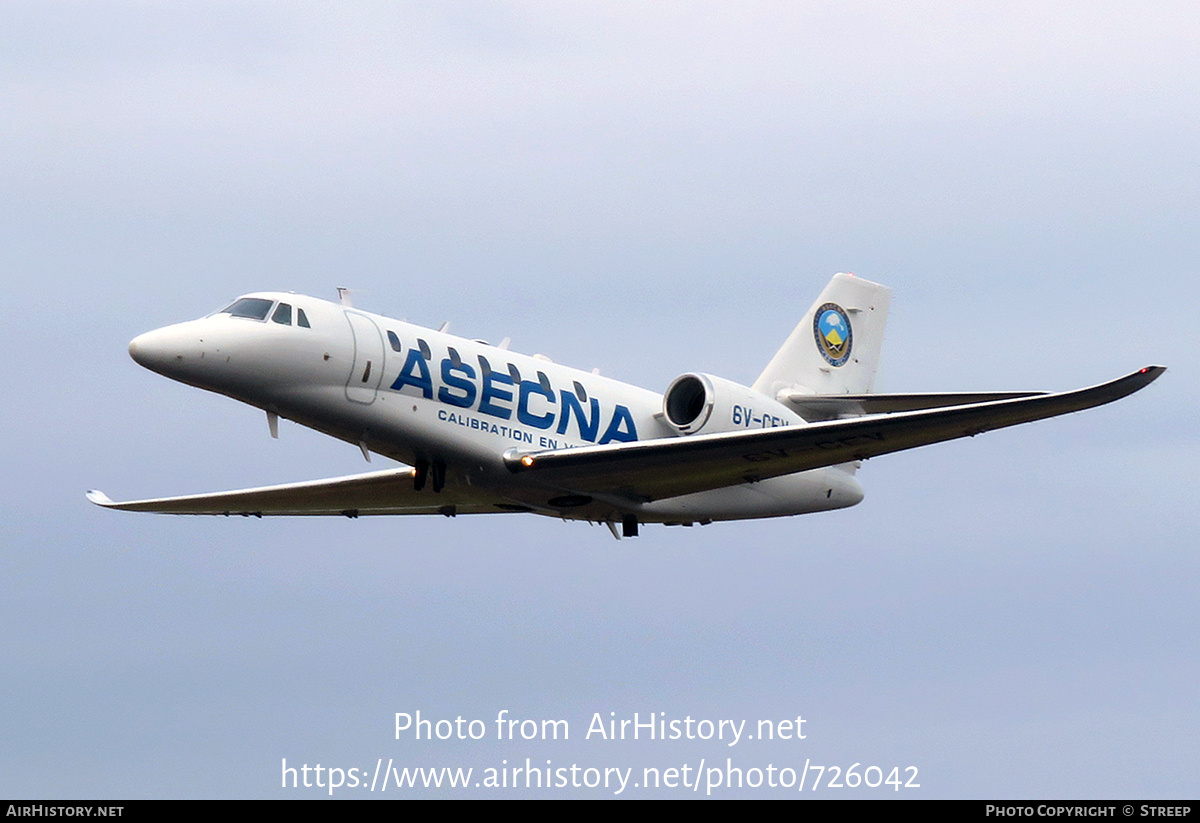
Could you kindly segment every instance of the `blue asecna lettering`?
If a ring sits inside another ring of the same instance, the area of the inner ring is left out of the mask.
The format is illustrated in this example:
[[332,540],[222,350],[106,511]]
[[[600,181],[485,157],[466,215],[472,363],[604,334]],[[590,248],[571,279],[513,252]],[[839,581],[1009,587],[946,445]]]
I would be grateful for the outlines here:
[[538,371],[536,380],[523,380],[510,363],[494,368],[483,354],[478,355],[478,369],[452,355],[440,361],[440,385],[436,386],[428,362],[433,357],[428,344],[418,340],[418,348],[410,348],[399,374],[389,388],[398,392],[408,386],[418,390],[423,398],[466,409],[503,420],[511,420],[515,411],[518,422],[533,429],[553,430],[558,434],[566,434],[572,421],[581,440],[592,443],[633,442],[639,438],[630,408],[622,404],[615,404],[601,435],[602,407],[597,397],[591,397],[586,407],[579,401],[575,392],[555,388],[546,375]]

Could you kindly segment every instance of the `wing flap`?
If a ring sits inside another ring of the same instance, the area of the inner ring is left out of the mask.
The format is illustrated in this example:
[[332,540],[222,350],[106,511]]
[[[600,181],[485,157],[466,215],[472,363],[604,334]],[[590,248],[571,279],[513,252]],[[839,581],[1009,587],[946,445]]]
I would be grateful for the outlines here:
[[1145,387],[1166,369],[1153,365],[1105,384],[1069,392],[1018,397],[979,403],[761,430],[700,435],[532,453],[509,452],[504,459],[512,472],[526,472],[546,483],[590,494],[611,493],[644,502],[850,462],[1070,413],[1112,402]]
[[99,491],[88,491],[87,498],[93,503],[102,507],[126,511],[180,514],[265,516],[280,515],[343,515],[353,517],[369,515],[443,514],[448,515],[502,511],[479,496],[479,492],[469,487],[448,486],[440,493],[414,490],[411,469],[404,468],[333,478],[214,493],[122,502],[115,502]]

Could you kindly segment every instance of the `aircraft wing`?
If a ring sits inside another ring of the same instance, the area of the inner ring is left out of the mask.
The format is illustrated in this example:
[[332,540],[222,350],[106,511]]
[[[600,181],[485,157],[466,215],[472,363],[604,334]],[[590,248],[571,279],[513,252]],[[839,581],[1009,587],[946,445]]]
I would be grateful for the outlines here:
[[114,502],[100,491],[88,491],[87,499],[103,507],[128,511],[187,514],[262,516],[267,515],[344,515],[350,517],[370,515],[440,514],[447,515],[503,511],[480,498],[470,496],[473,489],[449,486],[438,494],[414,491],[411,469],[402,468],[334,478],[215,493],[124,502]]
[[870,415],[857,418],[778,428],[697,435],[529,453],[513,449],[506,453],[505,462],[513,473],[524,473],[547,485],[593,495],[607,495],[645,502],[859,460],[1078,411],[1112,402],[1143,388],[1165,371],[1165,367],[1151,366],[1105,384],[1069,392],[1010,398],[934,409]]

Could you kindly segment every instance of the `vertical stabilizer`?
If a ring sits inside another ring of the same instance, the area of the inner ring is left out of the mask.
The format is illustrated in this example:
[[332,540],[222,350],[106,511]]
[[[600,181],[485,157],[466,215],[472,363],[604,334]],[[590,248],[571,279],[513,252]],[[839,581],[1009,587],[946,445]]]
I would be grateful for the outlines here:
[[817,394],[863,394],[871,391],[878,366],[884,329],[890,302],[890,290],[883,286],[845,273],[837,273],[752,386],[755,390],[773,398],[783,389],[802,389]]

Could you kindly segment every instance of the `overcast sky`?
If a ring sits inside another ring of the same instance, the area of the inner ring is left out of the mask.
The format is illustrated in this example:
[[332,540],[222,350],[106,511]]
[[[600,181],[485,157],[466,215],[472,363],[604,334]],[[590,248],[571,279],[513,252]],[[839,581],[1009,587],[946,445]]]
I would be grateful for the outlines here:
[[[311,797],[324,791],[281,789],[282,766],[464,766],[634,767],[737,766],[917,767],[920,789],[822,789],[804,796],[1194,798],[1200,749],[1196,380],[1200,182],[1200,9],[1193,3],[79,3],[0,5],[0,267],[6,283],[3,550],[0,554],[0,797]],[[617,543],[605,529],[527,516],[294,520],[159,517],[101,511],[83,500],[88,487],[120,499],[217,490],[366,471],[358,450],[287,423],[273,442],[261,412],[140,370],[125,350],[137,333],[208,313],[242,292],[281,288],[328,298],[347,285],[360,308],[487,339],[661,391],[677,374],[698,369],[751,383],[834,271],[852,271],[894,289],[880,390],[1075,389],[1157,362],[1171,369],[1146,391],[1102,409],[870,461],[859,474],[866,500],[844,512],[688,529],[651,528]],[[583,738],[593,714],[746,721],[805,717],[804,741],[603,741]],[[462,742],[395,740],[395,713],[487,721],[488,739]],[[517,718],[568,719],[570,741],[495,741],[498,711]],[[606,788],[467,790],[469,796],[609,796]],[[796,796],[763,786],[714,796]]]

